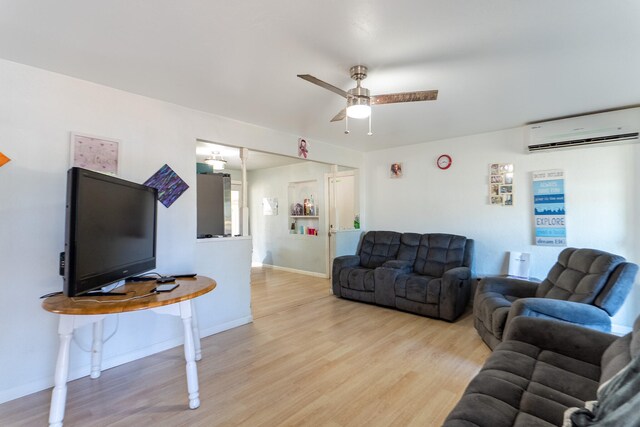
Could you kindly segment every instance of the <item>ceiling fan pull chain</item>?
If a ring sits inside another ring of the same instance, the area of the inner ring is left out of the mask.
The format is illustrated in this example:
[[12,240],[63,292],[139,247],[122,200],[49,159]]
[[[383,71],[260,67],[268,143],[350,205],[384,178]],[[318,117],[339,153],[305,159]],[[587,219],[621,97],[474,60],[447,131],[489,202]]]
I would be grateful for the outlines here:
[[372,134],[371,126],[372,120],[371,116],[372,116],[370,113],[369,118],[369,128],[368,135],[371,136]]
[[347,134],[349,134],[348,125],[348,116],[345,116],[345,129],[344,133]]

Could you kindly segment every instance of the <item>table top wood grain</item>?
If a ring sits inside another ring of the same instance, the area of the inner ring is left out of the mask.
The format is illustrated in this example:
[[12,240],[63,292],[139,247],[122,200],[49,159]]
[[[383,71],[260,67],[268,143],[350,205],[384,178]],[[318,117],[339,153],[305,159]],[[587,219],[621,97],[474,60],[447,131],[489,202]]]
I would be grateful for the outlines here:
[[197,277],[176,279],[177,288],[169,292],[158,293],[152,292],[158,284],[155,280],[143,282],[129,282],[113,291],[125,293],[127,295],[69,297],[62,295],[58,295],[47,298],[42,302],[42,307],[49,312],[68,315],[92,315],[121,313],[148,309],[173,304],[198,297],[212,291],[217,285],[214,279],[203,276],[195,276]]

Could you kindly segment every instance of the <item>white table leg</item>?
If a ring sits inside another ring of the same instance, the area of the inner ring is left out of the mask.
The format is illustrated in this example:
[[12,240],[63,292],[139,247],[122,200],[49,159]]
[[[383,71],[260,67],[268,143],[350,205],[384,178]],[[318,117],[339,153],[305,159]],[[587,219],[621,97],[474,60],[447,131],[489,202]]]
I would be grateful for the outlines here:
[[91,368],[91,372],[90,377],[93,379],[99,378],[101,374],[101,367],[103,344],[103,320],[97,320],[93,325],[93,340],[92,345]]
[[50,427],[62,427],[65,409],[67,389],[67,384],[69,364],[69,355],[70,345],[74,329],[73,324],[73,316],[60,315],[58,332],[59,336],[59,348],[55,373],[54,388],[52,394],[49,418],[49,423]]
[[194,339],[195,361],[200,361],[202,357],[201,347],[201,343],[198,324],[198,319],[196,309],[195,300],[191,300],[191,309],[192,311],[191,320]]
[[199,391],[197,371],[197,367],[195,359],[194,338],[192,323],[191,301],[184,301],[179,303],[180,305],[180,315],[183,321],[184,329],[184,350],[186,365],[187,384],[189,399],[189,407],[194,410],[200,406]]
[[191,301],[187,300],[174,304],[152,308],[151,310],[156,313],[176,316],[180,316],[183,321],[184,337],[184,350],[186,365],[187,386],[189,401],[189,407],[194,410],[200,406],[199,391],[196,359],[195,354],[194,331]]

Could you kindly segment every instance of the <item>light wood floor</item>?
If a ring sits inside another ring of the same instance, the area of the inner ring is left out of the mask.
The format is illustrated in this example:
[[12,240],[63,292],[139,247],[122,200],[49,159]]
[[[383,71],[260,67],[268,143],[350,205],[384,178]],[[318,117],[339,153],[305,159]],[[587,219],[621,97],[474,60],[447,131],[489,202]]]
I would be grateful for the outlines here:
[[[203,358],[198,364],[201,404],[198,410],[187,410],[183,353],[180,347],[104,371],[100,379],[83,378],[69,383],[65,426],[357,426],[439,426],[490,352],[477,336],[469,312],[454,324],[337,298],[330,294],[329,280],[266,269],[254,269],[252,273],[252,299],[254,323],[202,339]],[[47,425],[50,389],[0,405],[0,426],[42,426]]]

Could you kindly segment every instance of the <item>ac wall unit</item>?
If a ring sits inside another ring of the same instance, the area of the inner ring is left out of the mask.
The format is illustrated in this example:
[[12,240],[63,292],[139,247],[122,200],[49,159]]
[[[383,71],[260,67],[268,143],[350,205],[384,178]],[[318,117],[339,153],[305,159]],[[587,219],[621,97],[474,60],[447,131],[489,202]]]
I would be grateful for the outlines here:
[[552,150],[592,146],[602,146],[630,142],[635,142],[639,141],[640,123],[640,107],[621,110],[530,124],[525,127],[525,151],[531,153]]

